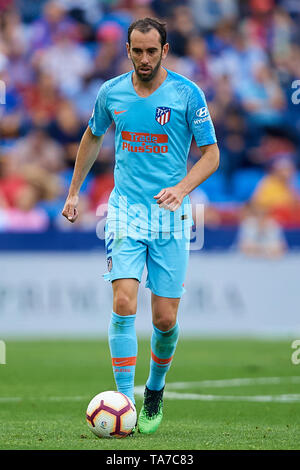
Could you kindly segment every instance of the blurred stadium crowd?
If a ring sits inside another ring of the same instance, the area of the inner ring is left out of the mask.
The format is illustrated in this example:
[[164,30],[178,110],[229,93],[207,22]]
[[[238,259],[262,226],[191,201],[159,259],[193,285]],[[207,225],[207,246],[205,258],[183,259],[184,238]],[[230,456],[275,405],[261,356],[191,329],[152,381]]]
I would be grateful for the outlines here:
[[[300,227],[300,106],[293,98],[298,92],[291,84],[300,78],[300,2],[296,0],[58,0],[51,1],[16,0],[0,0],[0,77],[6,88],[6,103],[0,104],[0,232],[42,232],[53,226],[60,230],[92,230],[96,223],[96,207],[106,201],[113,187],[114,145],[114,128],[108,130],[100,155],[82,189],[78,223],[71,225],[60,216],[71,178],[78,145],[92,111],[99,86],[106,80],[130,70],[132,65],[126,56],[125,43],[129,24],[138,17],[153,16],[166,20],[171,51],[164,65],[196,82],[205,92],[216,129],[221,155],[221,164],[218,172],[192,193],[192,202],[206,203],[206,223],[215,227],[238,224],[247,219],[243,232],[253,236],[253,221],[255,217],[276,231],[279,227]],[[202,154],[193,141],[188,166],[193,165]]]

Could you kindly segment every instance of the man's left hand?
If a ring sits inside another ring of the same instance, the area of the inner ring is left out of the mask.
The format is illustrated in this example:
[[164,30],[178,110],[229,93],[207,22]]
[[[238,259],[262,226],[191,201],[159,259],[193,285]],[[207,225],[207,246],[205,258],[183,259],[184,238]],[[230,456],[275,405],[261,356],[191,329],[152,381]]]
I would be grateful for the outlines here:
[[154,198],[159,206],[159,207],[164,208],[173,212],[177,210],[181,205],[184,197],[184,193],[182,189],[177,186],[173,186],[175,187],[170,187],[162,189]]

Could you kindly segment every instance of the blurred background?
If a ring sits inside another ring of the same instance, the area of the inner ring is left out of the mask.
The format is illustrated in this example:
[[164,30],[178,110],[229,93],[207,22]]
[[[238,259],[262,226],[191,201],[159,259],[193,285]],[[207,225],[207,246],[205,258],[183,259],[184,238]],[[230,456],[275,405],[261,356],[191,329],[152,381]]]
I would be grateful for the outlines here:
[[[113,187],[114,147],[114,127],[108,130],[99,156],[82,188],[79,208],[80,218],[73,225],[60,216],[71,179],[78,145],[89,120],[99,88],[104,81],[131,70],[125,47],[128,27],[132,21],[147,16],[154,16],[167,22],[170,53],[164,65],[196,82],[204,90],[215,126],[221,154],[221,162],[219,170],[191,194],[192,204],[205,203],[205,222],[204,245],[201,251],[192,251],[186,283],[187,295],[183,297],[180,308],[182,328],[188,334],[300,334],[299,304],[300,228],[300,119],[300,69],[300,2],[296,0],[46,0],[0,0],[0,79],[5,85],[5,97],[0,106],[0,337],[105,334],[111,310],[111,287],[101,279],[106,267],[103,242],[96,235],[98,205],[106,202]],[[141,332],[150,330],[149,293],[142,287],[140,293],[138,328]],[[188,165],[189,169],[200,157],[201,153],[193,140]]]

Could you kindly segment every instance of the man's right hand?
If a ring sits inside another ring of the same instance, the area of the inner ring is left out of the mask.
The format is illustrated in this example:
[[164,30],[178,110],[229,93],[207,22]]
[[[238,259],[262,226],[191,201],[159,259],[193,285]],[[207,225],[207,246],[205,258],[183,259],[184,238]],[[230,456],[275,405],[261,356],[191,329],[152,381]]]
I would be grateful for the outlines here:
[[77,207],[79,201],[79,197],[77,195],[75,196],[68,196],[65,203],[62,213],[62,215],[68,219],[72,224],[76,220],[78,216],[78,212]]

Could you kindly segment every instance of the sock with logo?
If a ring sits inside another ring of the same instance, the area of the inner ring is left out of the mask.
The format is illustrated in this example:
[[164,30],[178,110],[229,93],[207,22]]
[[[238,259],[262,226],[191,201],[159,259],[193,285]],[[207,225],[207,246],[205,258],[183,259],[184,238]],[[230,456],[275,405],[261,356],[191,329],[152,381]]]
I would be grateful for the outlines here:
[[150,372],[146,385],[149,390],[160,390],[164,387],[166,374],[169,370],[176,347],[179,335],[179,326],[177,321],[174,327],[167,331],[161,331],[153,325],[153,331],[151,341],[151,349]]
[[112,359],[113,372],[118,391],[126,395],[135,403],[134,396],[134,381],[137,351],[137,339],[135,327],[135,321],[136,315],[121,316],[112,311],[112,314],[108,332],[109,345]]

